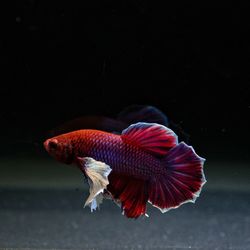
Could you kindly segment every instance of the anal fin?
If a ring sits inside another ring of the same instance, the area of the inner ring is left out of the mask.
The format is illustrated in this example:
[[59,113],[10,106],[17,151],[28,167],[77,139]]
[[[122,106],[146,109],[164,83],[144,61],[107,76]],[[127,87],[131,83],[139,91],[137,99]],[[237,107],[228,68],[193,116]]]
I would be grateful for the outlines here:
[[146,215],[146,205],[148,198],[147,185],[147,181],[134,178],[130,176],[122,175],[112,172],[109,176],[109,184],[107,187],[108,191],[112,194],[114,200],[119,201],[124,214],[129,218],[137,218],[142,215]]

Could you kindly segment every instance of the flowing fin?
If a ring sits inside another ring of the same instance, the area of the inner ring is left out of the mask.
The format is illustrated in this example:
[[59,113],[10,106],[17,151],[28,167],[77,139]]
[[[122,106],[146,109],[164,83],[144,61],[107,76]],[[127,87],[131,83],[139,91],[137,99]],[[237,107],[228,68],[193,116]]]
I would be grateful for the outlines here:
[[108,178],[109,173],[110,175],[111,169],[107,164],[106,164],[102,162],[94,160],[95,159],[88,157],[84,157],[86,158],[78,158],[79,162],[81,162],[80,165],[84,165],[84,172],[88,180],[89,186],[89,190],[90,194],[86,201],[84,206],[90,205],[91,211],[96,210],[96,209],[101,203],[103,198],[102,194],[106,188],[109,183]]
[[158,208],[163,212],[165,212],[173,208],[176,208],[185,203],[190,202],[194,202],[199,195],[202,188],[206,181],[203,170],[203,164],[205,160],[197,155],[193,149],[193,148],[189,146],[182,142],[177,146],[170,151],[166,157],[162,161],[162,163],[167,170],[167,174],[151,178],[149,188],[149,202]]
[[127,143],[135,145],[152,154],[161,157],[166,155],[169,150],[177,145],[177,137],[175,133],[170,129],[158,124],[152,123],[146,123],[138,122],[140,123],[133,124],[123,131],[121,136],[123,140]]
[[153,176],[148,180],[137,179],[137,178],[112,172],[109,176],[109,184],[106,189],[111,193],[114,200],[120,202],[123,214],[130,218],[137,218],[142,215],[146,215],[146,203],[148,202],[160,209],[163,213],[171,209],[176,208],[185,203],[190,202],[194,202],[199,195],[202,187],[206,182],[203,170],[203,166],[204,160],[195,153],[192,147],[189,146],[182,142],[177,146],[170,150],[166,157],[160,160],[163,168],[166,168],[166,174],[164,174]]
[[129,218],[137,218],[142,215],[146,215],[146,205],[148,198],[147,185],[147,181],[136,179],[132,177],[124,175],[120,175],[113,172],[109,175],[109,180],[110,182],[107,188],[110,193],[112,194],[113,198],[116,202],[121,203],[121,207],[124,215],[125,215]]
[[118,120],[119,120],[128,124],[133,124],[139,122],[157,123],[165,126],[168,127],[169,123],[168,119],[165,114],[155,107],[151,106],[143,105],[131,105],[126,108],[121,112],[117,115]]

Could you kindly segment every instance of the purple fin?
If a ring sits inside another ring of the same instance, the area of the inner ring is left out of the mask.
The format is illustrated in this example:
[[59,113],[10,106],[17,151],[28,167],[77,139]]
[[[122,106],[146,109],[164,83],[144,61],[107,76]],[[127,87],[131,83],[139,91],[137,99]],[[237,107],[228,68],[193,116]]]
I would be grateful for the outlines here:
[[182,142],[175,147],[171,149],[167,155],[162,161],[163,167],[166,167],[167,170],[167,174],[162,176],[157,177],[153,177],[150,182],[149,193],[149,200],[153,205],[157,207],[163,212],[165,212],[173,208],[176,208],[185,203],[190,202],[194,202],[199,195],[202,188],[206,181],[203,170],[203,165],[205,160],[197,155],[193,149],[193,148],[189,146]]

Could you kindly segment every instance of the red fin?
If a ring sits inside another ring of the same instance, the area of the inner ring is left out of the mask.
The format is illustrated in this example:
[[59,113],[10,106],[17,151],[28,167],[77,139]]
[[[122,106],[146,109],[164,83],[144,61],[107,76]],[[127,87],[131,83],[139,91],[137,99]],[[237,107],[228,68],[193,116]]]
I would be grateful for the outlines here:
[[159,175],[153,175],[147,180],[137,179],[133,177],[125,175],[121,175],[112,171],[108,177],[109,183],[107,189],[111,194],[114,200],[118,200],[120,203],[125,215],[130,218],[137,218],[146,213],[146,203],[148,201],[158,208],[163,212],[165,212],[173,208],[176,208],[185,203],[190,202],[194,202],[199,195],[202,187],[206,182],[203,170],[204,159],[200,158],[194,151],[193,148],[182,142],[168,152],[167,156],[160,160],[162,164],[162,167],[166,169],[166,173]]
[[161,125],[153,123],[144,123],[140,122],[130,126],[122,132],[121,138],[127,143],[129,143],[137,146],[148,152],[157,156],[162,156],[166,155],[169,150],[177,145],[177,137],[173,131]]
[[109,184],[106,189],[112,194],[114,200],[119,200],[124,213],[128,218],[137,218],[142,215],[146,214],[146,204],[148,200],[147,181],[132,178],[128,176],[115,174],[113,171],[109,176]]
[[188,202],[194,202],[199,195],[200,192],[203,185],[206,181],[203,171],[203,167],[204,159],[200,158],[194,151],[192,147],[188,146],[182,142],[177,146],[170,151],[169,152],[166,158],[162,160],[163,164],[166,167],[167,171],[166,175],[154,177],[150,180],[149,191],[149,201],[155,206],[159,208],[163,212],[165,212],[172,208],[177,208],[182,204]]

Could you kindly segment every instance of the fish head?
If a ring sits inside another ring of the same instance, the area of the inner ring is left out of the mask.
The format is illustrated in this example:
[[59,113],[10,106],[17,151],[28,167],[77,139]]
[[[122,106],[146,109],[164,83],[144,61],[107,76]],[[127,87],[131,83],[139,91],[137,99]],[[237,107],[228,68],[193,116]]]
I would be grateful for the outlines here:
[[63,163],[70,164],[72,163],[74,158],[73,149],[71,142],[68,138],[62,135],[63,136],[58,136],[48,139],[44,142],[44,147],[49,154],[57,160]]

